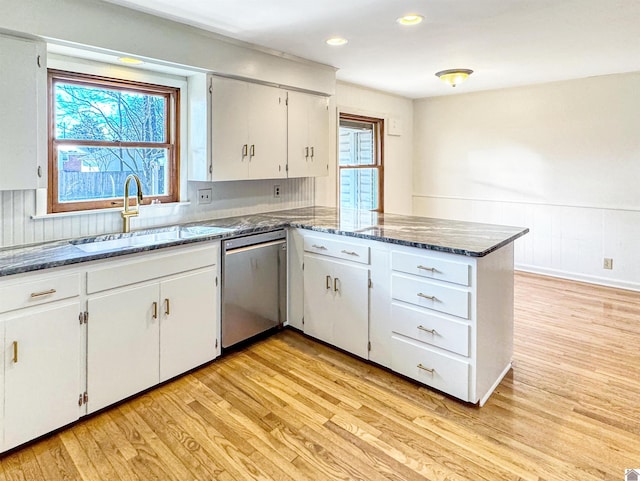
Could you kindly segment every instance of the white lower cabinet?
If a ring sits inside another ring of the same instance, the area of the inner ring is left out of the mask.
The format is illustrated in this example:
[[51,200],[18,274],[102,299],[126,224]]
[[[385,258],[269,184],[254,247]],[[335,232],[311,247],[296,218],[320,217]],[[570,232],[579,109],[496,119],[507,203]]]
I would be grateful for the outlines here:
[[[513,328],[513,245],[509,244],[486,256],[477,258],[298,229],[289,234],[296,242],[296,252],[289,270],[290,278],[298,278],[300,244],[304,246],[302,269],[303,329],[306,334],[389,368],[396,372],[462,400],[483,405],[511,367]],[[290,290],[300,296],[300,289],[293,285]],[[291,309],[297,305],[290,301]]]
[[304,332],[309,335],[363,358],[368,358],[368,330],[369,272],[366,266],[332,260],[307,253],[304,258]]
[[9,449],[77,420],[80,414],[78,399],[81,391],[80,378],[80,345],[81,331],[78,320],[80,305],[77,299],[71,302],[56,303],[50,306],[35,308],[8,318],[4,322],[4,435],[3,450]]
[[159,285],[155,284],[131,287],[89,298],[87,304],[89,316],[87,328],[87,386],[88,400],[87,411],[91,413],[159,383],[159,325],[158,312]]
[[162,308],[160,320],[160,382],[165,381],[217,357],[217,343],[219,324],[211,321],[218,308],[218,301],[215,290],[217,271],[214,267],[182,275],[162,282],[160,286]]
[[88,396],[87,412],[91,413],[214,359],[220,352],[218,345],[219,321],[218,267],[219,243],[211,247],[184,249],[178,249],[166,254],[150,254],[138,256],[130,261],[113,261],[88,272],[87,391]]

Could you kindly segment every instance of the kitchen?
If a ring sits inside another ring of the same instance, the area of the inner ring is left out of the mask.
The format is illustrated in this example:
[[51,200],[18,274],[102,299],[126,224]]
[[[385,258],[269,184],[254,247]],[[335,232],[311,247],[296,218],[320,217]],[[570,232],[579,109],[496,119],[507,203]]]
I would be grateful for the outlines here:
[[[285,57],[264,59],[265,53],[249,51],[246,47],[227,43],[221,47],[215,37],[172,22],[100,2],[64,2],[62,9],[47,2],[8,2],[0,28],[162,60],[174,64],[198,66],[205,70],[221,71],[318,92],[335,93],[330,102],[343,111],[400,120],[402,134],[385,136],[385,212],[531,227],[531,232],[516,243],[516,267],[525,270],[637,290],[639,266],[634,247],[637,198],[635,186],[638,142],[633,133],[638,124],[638,66],[631,65],[627,73],[493,91],[414,100],[342,82],[332,85],[333,69],[296,62]],[[273,198],[273,181],[261,180],[214,183],[212,204],[192,204],[198,190],[211,186],[210,182],[182,182],[192,205],[143,206],[140,216],[132,220],[133,230],[160,225],[251,214],[312,205],[335,205],[336,172],[326,177],[277,180],[283,195]],[[117,232],[122,228],[119,213],[31,218],[39,210],[33,190],[2,191],[2,247]],[[476,157],[460,161],[459,147],[466,146]],[[615,258],[614,270],[602,270],[602,257]],[[91,27],[97,23],[109,25],[109,33]],[[210,45],[216,45],[220,57],[210,58]],[[486,178],[487,170],[502,172],[500,177]],[[459,89],[481,78],[478,71]],[[517,157],[521,163],[515,169],[508,161]],[[633,54],[634,43],[629,41],[625,48]],[[632,466],[617,466],[621,473]],[[631,9],[626,21],[635,20]],[[83,18],[94,21],[78,22],[73,19]],[[554,477],[548,471],[540,477]]]

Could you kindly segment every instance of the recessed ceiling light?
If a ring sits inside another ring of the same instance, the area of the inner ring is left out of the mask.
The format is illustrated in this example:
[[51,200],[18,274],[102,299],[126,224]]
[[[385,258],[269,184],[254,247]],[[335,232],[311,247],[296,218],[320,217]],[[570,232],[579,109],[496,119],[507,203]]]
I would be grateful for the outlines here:
[[136,58],[128,57],[119,57],[118,60],[119,61],[126,64],[131,65],[139,65],[144,63],[145,62],[141,60]]
[[399,24],[403,25],[408,26],[416,25],[420,23],[424,20],[424,16],[417,14],[409,14],[402,17],[401,17],[396,20]]
[[348,40],[342,37],[332,37],[328,39],[327,38],[326,43],[331,46],[340,46],[344,45],[348,43]]

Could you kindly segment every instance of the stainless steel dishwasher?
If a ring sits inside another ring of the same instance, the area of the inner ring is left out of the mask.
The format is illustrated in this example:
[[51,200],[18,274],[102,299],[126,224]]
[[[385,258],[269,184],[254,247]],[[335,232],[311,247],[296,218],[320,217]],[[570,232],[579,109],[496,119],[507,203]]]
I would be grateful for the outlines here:
[[224,349],[264,332],[282,325],[286,318],[286,234],[283,230],[230,239],[223,243],[222,305],[221,344]]

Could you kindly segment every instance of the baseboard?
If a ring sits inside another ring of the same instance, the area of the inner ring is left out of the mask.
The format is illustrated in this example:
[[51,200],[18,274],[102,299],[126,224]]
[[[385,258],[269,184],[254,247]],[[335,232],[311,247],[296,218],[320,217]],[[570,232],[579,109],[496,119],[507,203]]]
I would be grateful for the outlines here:
[[640,291],[640,283],[587,275],[547,268],[524,264],[520,264],[516,263],[515,268],[516,270],[526,272],[571,280],[593,284],[635,291]]

